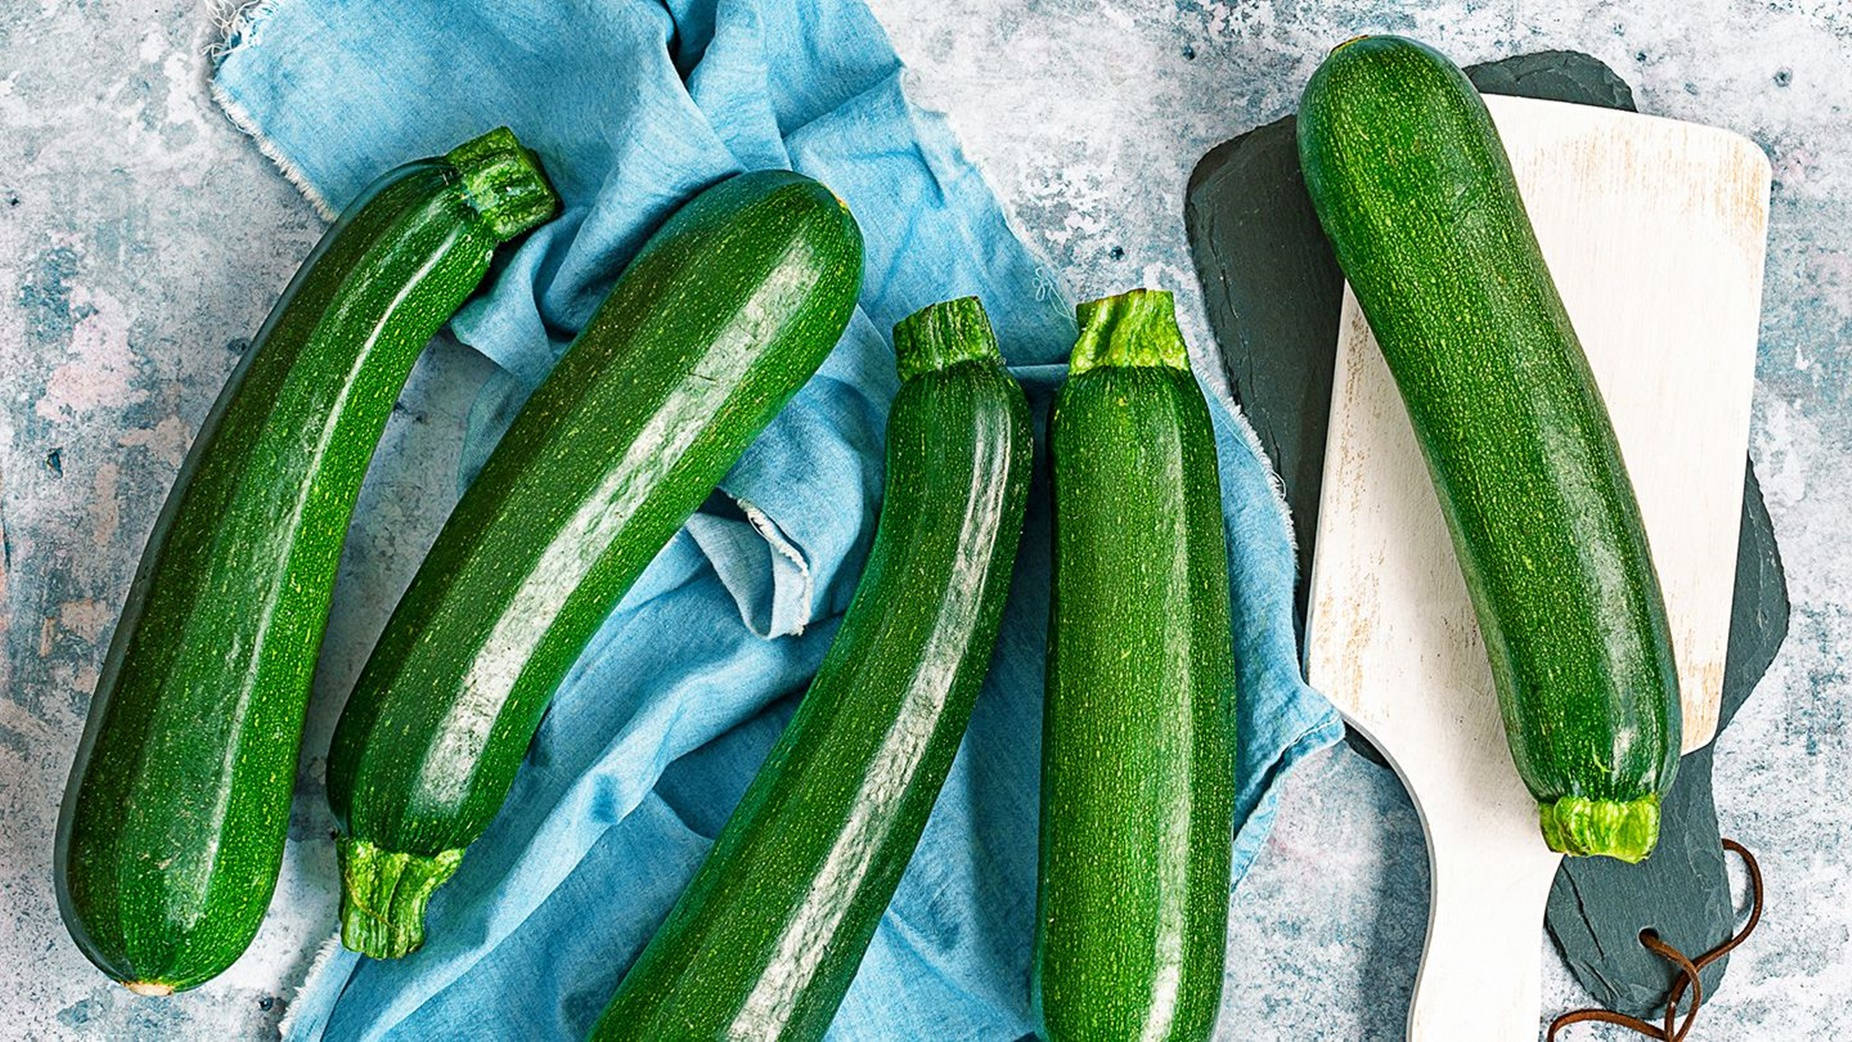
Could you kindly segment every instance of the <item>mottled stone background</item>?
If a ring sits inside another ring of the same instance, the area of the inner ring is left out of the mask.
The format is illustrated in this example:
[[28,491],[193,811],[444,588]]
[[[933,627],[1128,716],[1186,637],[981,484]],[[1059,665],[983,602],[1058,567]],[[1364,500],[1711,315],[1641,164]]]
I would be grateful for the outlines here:
[[[0,1032],[3,1038],[222,1038],[270,1035],[332,921],[336,880],[320,781],[330,725],[364,651],[453,497],[455,439],[467,394],[439,394],[423,375],[439,365],[480,375],[486,364],[451,344],[435,348],[408,389],[358,512],[317,690],[289,856],[273,911],[249,954],[220,980],[170,1001],[135,999],[91,969],[62,931],[50,888],[55,813],[100,659],[142,544],[196,425],[323,222],[206,99],[204,55],[215,34],[211,7],[136,0],[10,0],[0,7],[0,518],[5,530],[0,662]],[[1852,610],[1852,402],[1845,332],[1852,321],[1852,4],[1841,0],[1634,0],[1588,4],[1137,0],[873,0],[915,73],[915,98],[946,111],[1031,240],[1046,250],[1080,296],[1147,282],[1176,289],[1205,373],[1208,343],[1180,222],[1184,180],[1211,145],[1289,110],[1320,55],[1361,30],[1396,30],[1430,39],[1464,63],[1554,47],[1596,54],[1632,81],[1643,111],[1719,124],[1755,137],[1773,158],[1776,184],[1752,446],[1787,565],[1795,615],[1784,654],[1718,746],[1718,805],[1724,828],[1764,857],[1770,911],[1698,1029],[1702,1038],[1815,1038],[1852,1023],[1852,816],[1848,806],[1848,615]],[[1341,747],[1308,764],[1291,783],[1275,836],[1241,890],[1230,932],[1232,979],[1222,1023],[1226,1039],[1398,1038],[1423,936],[1427,868],[1417,819],[1394,777]],[[1546,1009],[1583,1000],[1553,955],[1547,955]]]

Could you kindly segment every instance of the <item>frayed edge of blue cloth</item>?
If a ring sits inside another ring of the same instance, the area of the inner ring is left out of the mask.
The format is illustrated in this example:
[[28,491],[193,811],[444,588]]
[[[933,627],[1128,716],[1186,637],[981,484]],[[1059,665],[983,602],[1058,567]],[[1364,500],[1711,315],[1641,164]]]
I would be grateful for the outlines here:
[[815,600],[815,578],[809,563],[800,550],[759,506],[740,496],[731,496],[752,527],[765,541],[772,551],[790,563],[797,571],[801,582],[799,603],[805,607],[805,617],[792,620],[783,626],[775,616],[772,622],[771,630],[773,634],[801,635],[810,621],[808,610]]
[[[1278,520],[1284,532],[1290,554],[1296,558],[1299,548],[1289,505],[1286,501],[1284,483],[1272,458],[1267,452],[1258,434],[1231,393],[1201,380],[1199,375],[1199,380],[1228,412],[1235,428],[1240,434],[1266,477]],[[1295,576],[1296,582],[1309,582],[1310,576]]]
[[263,23],[284,0],[214,0],[210,16],[219,28],[218,38],[208,46],[207,53],[213,70],[228,55],[248,42],[256,42]]
[[338,213],[312,185],[300,169],[276,144],[259,129],[255,120],[244,106],[215,80],[210,87],[212,98],[231,123],[255,142],[260,152],[274,164],[289,183],[298,190],[324,220],[332,221],[338,218]]
[[[298,165],[269,137],[262,131],[257,121],[243,104],[214,76],[208,79],[209,94],[229,121],[241,132],[253,140],[260,151],[304,197],[324,220],[332,221],[338,218],[338,212],[310,182]],[[216,7],[213,15],[219,26],[219,38],[207,48],[209,68],[214,72],[225,57],[246,45],[257,41],[264,22],[284,0],[232,0]]]
[[311,991],[309,986],[338,962],[348,961],[355,957],[342,944],[339,929],[334,933],[327,936],[319,946],[278,1027],[278,1037],[282,1039],[292,1038],[299,1021],[305,1016],[314,1020],[318,1025],[325,1021],[329,1010],[308,1008],[293,999]]

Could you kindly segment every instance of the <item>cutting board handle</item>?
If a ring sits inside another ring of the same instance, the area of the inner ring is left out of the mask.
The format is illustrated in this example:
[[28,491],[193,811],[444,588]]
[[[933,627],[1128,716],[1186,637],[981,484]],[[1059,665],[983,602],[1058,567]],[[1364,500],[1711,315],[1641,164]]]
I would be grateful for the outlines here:
[[[1533,832],[1529,843],[1496,843],[1489,846],[1433,842],[1435,821],[1430,826],[1431,911],[1422,966],[1411,1002],[1408,1031],[1409,1042],[1530,1042],[1538,1037],[1543,938],[1540,926],[1559,859]],[[1498,853],[1500,865],[1488,865],[1484,856],[1488,849]],[[1502,829],[1504,823],[1485,822],[1487,828]]]

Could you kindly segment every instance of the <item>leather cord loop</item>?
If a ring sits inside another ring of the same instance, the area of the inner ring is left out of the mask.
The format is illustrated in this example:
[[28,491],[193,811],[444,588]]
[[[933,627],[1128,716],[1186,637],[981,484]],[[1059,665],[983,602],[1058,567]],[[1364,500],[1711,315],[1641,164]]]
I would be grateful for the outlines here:
[[[1666,995],[1664,1024],[1654,1024],[1639,1018],[1600,1008],[1589,1008],[1567,1012],[1557,1017],[1548,1028],[1545,1042],[1555,1042],[1559,1031],[1574,1024],[1596,1022],[1621,1026],[1660,1042],[1684,1042],[1691,1030],[1703,998],[1700,975],[1703,968],[1721,958],[1746,940],[1759,923],[1764,908],[1764,887],[1759,865],[1750,851],[1733,839],[1724,838],[1721,845],[1742,860],[1749,879],[1752,902],[1750,914],[1740,929],[1727,940],[1695,959],[1688,958],[1675,947],[1661,939],[1651,930],[1643,931],[1640,938],[1642,945],[1674,965],[1679,971]],[[1681,1023],[1678,1018],[1679,1008],[1687,990],[1691,992],[1691,1004]]]

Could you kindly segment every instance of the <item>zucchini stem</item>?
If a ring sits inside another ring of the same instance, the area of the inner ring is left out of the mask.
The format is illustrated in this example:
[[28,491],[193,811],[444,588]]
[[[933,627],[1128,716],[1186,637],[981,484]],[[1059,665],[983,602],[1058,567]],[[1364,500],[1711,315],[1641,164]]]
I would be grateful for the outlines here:
[[1610,856],[1628,863],[1637,863],[1649,855],[1657,843],[1660,815],[1660,796],[1656,793],[1630,801],[1594,799],[1570,795],[1540,805],[1540,826],[1550,849],[1572,856]]
[[400,958],[422,946],[425,909],[431,894],[454,874],[464,852],[460,849],[447,850],[430,857],[389,851],[361,839],[339,837],[337,846],[343,881],[340,914],[343,944],[350,949],[378,959]]
[[1079,304],[1076,310],[1080,332],[1069,362],[1069,377],[1103,366],[1140,367],[1168,367],[1189,371],[1188,351],[1176,322],[1172,293],[1163,290],[1139,289]]
[[530,229],[553,217],[559,200],[546,181],[534,153],[522,146],[508,127],[499,127],[454,148],[444,158],[458,171],[470,203],[489,224],[498,241],[504,241]]
[[1002,358],[989,320],[977,297],[969,296],[930,305],[911,314],[895,325],[893,332],[897,369],[903,382],[925,373],[944,370],[966,361],[989,361],[1001,364]]

